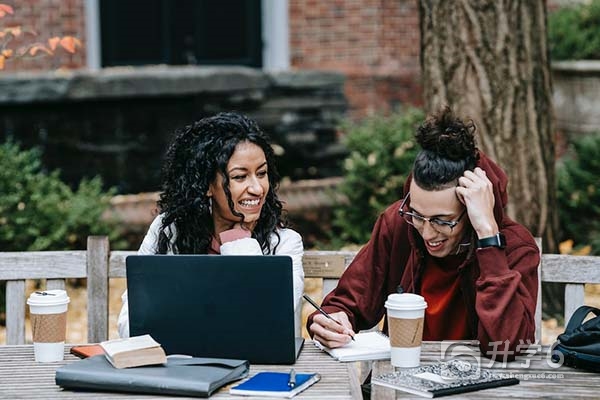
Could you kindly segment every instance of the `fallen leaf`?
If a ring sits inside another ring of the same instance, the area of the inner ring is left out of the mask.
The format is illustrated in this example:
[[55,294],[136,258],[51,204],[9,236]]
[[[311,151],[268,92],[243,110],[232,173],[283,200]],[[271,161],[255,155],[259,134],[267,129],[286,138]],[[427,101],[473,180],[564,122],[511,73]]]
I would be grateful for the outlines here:
[[78,39],[74,37],[70,36],[66,36],[61,39],[60,40],[60,44],[64,49],[70,53],[75,53],[76,49],[76,47],[81,47],[81,41]]
[[12,7],[6,4],[1,4],[0,2],[0,18],[5,16],[7,14],[13,14],[14,12]]
[[57,46],[60,41],[60,38],[56,36],[49,39],[48,40],[49,47],[54,51],[55,50]]
[[1,55],[6,59],[10,58],[13,54],[13,50],[11,49],[6,49],[1,52]]
[[21,35],[22,31],[20,26],[17,26],[13,27],[8,27],[1,31],[0,32],[0,38],[2,38],[9,34],[15,37],[17,37]]
[[571,239],[569,239],[564,241],[559,244],[559,253],[562,254],[569,254],[572,252],[574,243],[575,242]]
[[2,55],[0,55],[0,70],[4,69],[4,67],[5,57]]
[[41,45],[35,45],[31,47],[28,52],[31,56],[35,56],[37,53],[41,51],[51,55],[53,54],[51,50],[47,49],[45,46]]
[[571,253],[574,255],[590,255],[591,253],[592,248],[591,245],[586,245],[581,248],[580,248],[575,251]]

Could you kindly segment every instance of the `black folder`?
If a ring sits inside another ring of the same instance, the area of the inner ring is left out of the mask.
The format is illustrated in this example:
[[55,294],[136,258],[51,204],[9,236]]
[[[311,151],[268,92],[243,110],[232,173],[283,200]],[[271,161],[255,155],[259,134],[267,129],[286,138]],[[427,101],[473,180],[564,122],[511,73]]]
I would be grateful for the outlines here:
[[55,378],[56,384],[66,389],[93,391],[125,392],[170,395],[178,395],[200,397],[209,397],[213,392],[230,382],[246,377],[249,370],[249,362],[244,360],[209,358],[169,358],[166,364],[122,369],[114,368],[106,359],[104,355],[100,355],[70,363],[57,369]]

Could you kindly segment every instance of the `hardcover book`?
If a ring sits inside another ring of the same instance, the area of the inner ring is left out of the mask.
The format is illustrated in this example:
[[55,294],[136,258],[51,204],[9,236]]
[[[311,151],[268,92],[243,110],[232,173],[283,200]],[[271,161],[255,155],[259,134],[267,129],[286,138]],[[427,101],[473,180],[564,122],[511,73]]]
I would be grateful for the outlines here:
[[290,386],[290,373],[278,372],[259,372],[248,380],[230,389],[230,394],[250,396],[273,397],[278,397],[289,398],[293,397],[307,388],[320,380],[320,375],[316,373],[294,373],[294,384]]
[[165,353],[161,346],[149,335],[143,335],[105,341],[100,343],[107,359],[115,368],[126,368],[146,365],[161,364],[167,361]]
[[166,364],[123,369],[114,368],[104,356],[100,355],[72,362],[57,369],[55,377],[56,384],[68,390],[78,389],[100,391],[141,393],[165,395],[177,395],[201,397],[207,397],[227,383],[246,377],[249,370],[249,362],[244,360],[209,358],[178,358],[170,357]]
[[75,355],[81,358],[85,358],[97,355],[101,355],[105,353],[102,347],[98,344],[93,344],[89,345],[79,345],[71,347],[70,353]]
[[498,373],[480,368],[465,361],[455,359],[430,365],[413,368],[399,369],[396,372],[381,374],[372,378],[372,383],[383,386],[430,398],[456,394],[503,386],[514,385],[519,383],[518,379],[504,376]]
[[372,331],[368,332],[362,332],[358,333],[354,336],[354,340],[342,347],[332,349],[324,346],[317,341],[314,342],[316,346],[325,351],[337,360],[344,362],[368,360],[390,359],[391,351],[389,338],[384,333],[377,331]]

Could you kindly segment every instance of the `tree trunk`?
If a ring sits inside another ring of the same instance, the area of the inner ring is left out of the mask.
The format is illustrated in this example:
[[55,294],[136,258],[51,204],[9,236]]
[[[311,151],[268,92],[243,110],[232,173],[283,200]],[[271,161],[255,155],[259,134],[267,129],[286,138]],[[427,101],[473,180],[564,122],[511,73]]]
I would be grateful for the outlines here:
[[[419,0],[420,14],[422,75],[426,108],[429,113],[448,103],[458,116],[472,118],[477,127],[479,147],[505,169],[509,177],[509,198],[508,215],[528,228],[532,234],[543,238],[544,252],[556,252],[558,221],[556,204],[555,159],[552,123],[551,82],[546,33],[546,5],[544,0],[460,0],[454,1],[432,0]],[[545,300],[551,298],[544,292]]]

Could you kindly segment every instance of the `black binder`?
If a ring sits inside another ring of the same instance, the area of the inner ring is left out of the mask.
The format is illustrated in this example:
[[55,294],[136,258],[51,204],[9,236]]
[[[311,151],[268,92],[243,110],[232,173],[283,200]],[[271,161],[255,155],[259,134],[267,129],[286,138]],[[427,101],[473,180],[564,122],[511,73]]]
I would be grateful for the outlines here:
[[215,391],[230,382],[246,377],[249,370],[249,362],[244,360],[209,358],[169,358],[166,364],[122,369],[116,369],[107,361],[104,354],[73,362],[57,369],[55,378],[56,384],[66,389],[75,389],[91,391],[129,392],[138,393],[208,397]]

